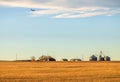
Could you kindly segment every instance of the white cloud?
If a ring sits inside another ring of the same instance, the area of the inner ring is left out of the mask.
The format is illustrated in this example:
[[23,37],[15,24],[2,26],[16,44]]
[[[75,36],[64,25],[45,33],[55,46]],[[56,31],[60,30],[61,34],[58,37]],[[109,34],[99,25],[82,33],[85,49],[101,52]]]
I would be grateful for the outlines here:
[[0,6],[15,7],[33,8],[37,9],[37,10],[33,12],[32,10],[30,13],[31,15],[38,16],[49,15],[54,17],[52,18],[80,18],[96,16],[100,15],[111,16],[115,14],[120,14],[120,0],[104,0],[100,1],[96,0],[88,0],[90,1],[86,0],[0,0]]

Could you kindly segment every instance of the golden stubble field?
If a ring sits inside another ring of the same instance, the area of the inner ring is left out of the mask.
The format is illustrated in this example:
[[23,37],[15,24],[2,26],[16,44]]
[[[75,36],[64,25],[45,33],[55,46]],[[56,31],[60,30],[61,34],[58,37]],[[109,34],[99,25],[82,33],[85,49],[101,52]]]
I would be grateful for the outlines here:
[[0,62],[0,82],[120,82],[120,62]]

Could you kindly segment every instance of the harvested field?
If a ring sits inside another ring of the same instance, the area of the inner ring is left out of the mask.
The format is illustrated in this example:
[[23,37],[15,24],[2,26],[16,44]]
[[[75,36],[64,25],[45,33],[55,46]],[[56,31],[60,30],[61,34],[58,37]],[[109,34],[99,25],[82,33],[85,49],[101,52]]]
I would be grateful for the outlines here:
[[120,82],[120,62],[0,62],[0,82]]

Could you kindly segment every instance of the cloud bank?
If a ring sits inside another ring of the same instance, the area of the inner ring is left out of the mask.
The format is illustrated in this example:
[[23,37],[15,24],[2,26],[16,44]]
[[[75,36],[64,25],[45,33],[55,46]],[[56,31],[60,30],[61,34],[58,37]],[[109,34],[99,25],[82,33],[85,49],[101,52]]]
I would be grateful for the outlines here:
[[0,0],[0,6],[15,7],[32,8],[37,10],[35,11],[31,11],[28,13],[34,16],[40,16],[49,15],[53,18],[82,18],[96,16],[102,15],[105,16],[111,16],[116,14],[120,14],[120,0],[98,0],[100,1],[96,0]]

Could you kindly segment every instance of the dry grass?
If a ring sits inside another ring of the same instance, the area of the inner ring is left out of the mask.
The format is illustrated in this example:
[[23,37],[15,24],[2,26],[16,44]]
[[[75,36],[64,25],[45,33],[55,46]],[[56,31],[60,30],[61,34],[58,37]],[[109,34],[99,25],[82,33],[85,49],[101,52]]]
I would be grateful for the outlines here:
[[120,82],[120,62],[0,62],[0,82]]

